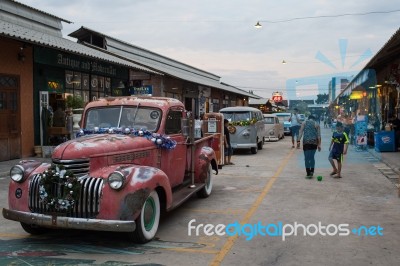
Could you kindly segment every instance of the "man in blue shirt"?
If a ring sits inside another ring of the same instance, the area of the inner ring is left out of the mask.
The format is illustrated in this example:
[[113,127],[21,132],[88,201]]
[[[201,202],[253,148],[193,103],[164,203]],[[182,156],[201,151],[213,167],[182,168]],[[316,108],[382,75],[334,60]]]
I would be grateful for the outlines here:
[[[336,131],[333,132],[331,143],[329,149],[330,153],[329,156],[329,160],[333,168],[333,172],[329,175],[334,176],[336,175],[337,178],[342,178],[341,174],[343,158],[343,155],[347,154],[348,145],[349,141],[347,134],[343,131],[343,125],[341,122],[337,122],[336,127]],[[337,162],[337,167],[335,164],[334,160],[338,161]]]

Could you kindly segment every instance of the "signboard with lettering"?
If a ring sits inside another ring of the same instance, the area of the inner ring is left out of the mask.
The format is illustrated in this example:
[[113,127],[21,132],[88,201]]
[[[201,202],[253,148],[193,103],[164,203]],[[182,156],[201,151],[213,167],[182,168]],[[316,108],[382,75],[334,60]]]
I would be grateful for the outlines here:
[[130,94],[133,95],[152,95],[152,85],[144,85],[146,86],[136,87],[131,87],[130,90]]
[[53,66],[61,67],[65,69],[69,69],[75,72],[91,72],[89,73],[105,76],[117,77],[125,79],[128,75],[128,68],[119,66],[115,64],[111,64],[107,62],[88,58],[79,56],[78,55],[61,52],[56,50],[43,47],[39,47],[34,50],[35,56],[34,54],[35,63],[39,63],[48,65]]
[[283,98],[282,94],[278,92],[274,92],[272,95],[271,101],[272,100],[275,102],[282,102]]
[[216,118],[209,118],[208,121],[208,133],[216,133],[217,131],[217,123]]

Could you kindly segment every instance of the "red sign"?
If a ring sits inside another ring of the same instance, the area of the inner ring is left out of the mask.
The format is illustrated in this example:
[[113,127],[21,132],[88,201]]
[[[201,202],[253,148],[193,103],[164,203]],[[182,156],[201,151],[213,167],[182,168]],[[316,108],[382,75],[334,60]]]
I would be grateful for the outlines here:
[[275,102],[281,102],[282,100],[282,96],[278,95],[274,95],[273,97],[272,95],[272,100]]

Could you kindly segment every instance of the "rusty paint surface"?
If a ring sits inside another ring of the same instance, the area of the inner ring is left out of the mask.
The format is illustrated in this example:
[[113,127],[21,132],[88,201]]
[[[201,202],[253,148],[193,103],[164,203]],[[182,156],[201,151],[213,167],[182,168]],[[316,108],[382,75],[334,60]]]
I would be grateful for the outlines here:
[[143,205],[150,193],[150,190],[146,188],[147,189],[141,189],[134,192],[126,195],[121,209],[120,220],[132,220],[139,215],[140,210],[141,210]]

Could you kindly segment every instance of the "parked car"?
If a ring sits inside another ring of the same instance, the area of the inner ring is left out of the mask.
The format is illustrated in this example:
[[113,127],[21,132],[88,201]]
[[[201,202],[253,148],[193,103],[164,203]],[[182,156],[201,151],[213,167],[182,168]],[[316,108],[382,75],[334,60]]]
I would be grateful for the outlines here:
[[264,141],[277,141],[282,138],[284,138],[284,129],[283,125],[275,114],[263,114],[265,131],[266,135],[264,137]]
[[230,139],[231,143],[233,149],[250,149],[252,154],[256,154],[258,151],[258,149],[262,150],[264,142],[263,139],[265,135],[264,128],[264,123],[263,116],[262,112],[258,109],[251,107],[242,106],[238,107],[229,107],[221,109],[220,111],[223,115],[229,122]]
[[31,160],[22,160],[10,170],[10,177],[8,201],[9,207],[2,210],[4,218],[20,222],[23,229],[30,234],[41,234],[46,232],[48,228],[63,229],[76,229],[123,232],[135,242],[144,243],[153,239],[157,232],[161,213],[174,209],[195,194],[202,198],[208,197],[212,193],[213,175],[213,168],[217,174],[218,170],[214,151],[211,147],[213,139],[212,135],[199,139],[192,143],[182,132],[190,126],[182,103],[176,99],[157,97],[124,97],[101,98],[86,105],[82,118],[82,128],[75,139],[66,142],[56,147],[52,155],[52,164]]
[[284,130],[284,134],[287,135],[291,135],[290,126],[291,128],[291,122],[288,121],[291,115],[291,113],[274,113],[278,118],[280,122],[283,126]]

